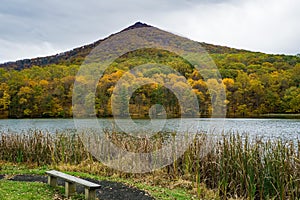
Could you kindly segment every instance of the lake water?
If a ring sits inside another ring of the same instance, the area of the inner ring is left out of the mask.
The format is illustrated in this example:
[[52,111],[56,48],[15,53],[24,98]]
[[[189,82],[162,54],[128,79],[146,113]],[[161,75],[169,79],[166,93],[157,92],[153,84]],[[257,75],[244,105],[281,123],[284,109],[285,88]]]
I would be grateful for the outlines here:
[[[117,125],[115,123],[113,119],[98,119],[97,126],[108,129],[116,129],[120,126],[123,131],[139,132],[151,129],[152,126],[154,132],[159,131],[185,131],[194,132],[198,131],[211,132],[219,132],[224,131],[225,133],[230,132],[244,134],[248,134],[255,137],[255,136],[267,138],[279,138],[295,140],[300,138],[300,119],[233,119],[229,118],[223,119],[214,119],[193,118],[189,119],[177,119],[157,120],[153,120],[151,124],[149,120],[134,120],[133,124],[131,120],[120,120]],[[75,123],[73,119],[2,119],[0,122],[0,132],[15,132],[19,133],[37,129],[54,133],[57,131],[74,131],[83,124],[89,126],[91,120],[87,119],[77,120]]]

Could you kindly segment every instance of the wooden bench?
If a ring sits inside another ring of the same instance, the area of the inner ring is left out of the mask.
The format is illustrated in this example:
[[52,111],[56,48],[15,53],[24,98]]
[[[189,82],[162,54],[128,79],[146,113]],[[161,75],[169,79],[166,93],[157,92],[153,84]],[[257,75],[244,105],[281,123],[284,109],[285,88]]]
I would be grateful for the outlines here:
[[55,170],[50,170],[52,171],[46,171],[46,173],[48,176],[48,184],[55,187],[56,185],[57,187],[57,178],[59,178],[65,180],[65,194],[67,198],[68,198],[73,195],[76,191],[76,184],[79,184],[84,186],[85,188],[85,199],[88,200],[95,200],[96,198],[96,189],[100,189],[100,185],[81,179]]

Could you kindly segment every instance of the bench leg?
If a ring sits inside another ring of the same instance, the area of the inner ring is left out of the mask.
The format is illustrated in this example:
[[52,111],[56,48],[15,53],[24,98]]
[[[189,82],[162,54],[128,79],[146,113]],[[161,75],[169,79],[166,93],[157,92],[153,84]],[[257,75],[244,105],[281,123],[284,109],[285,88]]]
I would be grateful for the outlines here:
[[65,185],[65,196],[68,198],[73,195],[76,191],[76,185],[75,183],[67,182],[66,180]]
[[52,176],[48,176],[48,184],[51,186],[56,187],[57,185],[57,178]]
[[96,190],[94,189],[85,188],[85,199],[88,200],[95,200],[96,198]]

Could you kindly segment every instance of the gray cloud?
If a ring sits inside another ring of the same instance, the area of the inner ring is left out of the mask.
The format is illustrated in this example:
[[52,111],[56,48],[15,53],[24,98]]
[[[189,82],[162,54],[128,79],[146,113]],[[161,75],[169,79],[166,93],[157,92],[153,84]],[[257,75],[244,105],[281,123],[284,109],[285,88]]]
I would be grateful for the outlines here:
[[300,31],[299,22],[300,16],[299,12],[300,4],[297,0],[288,0],[284,1],[276,0],[246,0],[242,1],[232,0],[154,0],[150,1],[130,0],[126,1],[120,0],[103,1],[95,0],[82,1],[78,0],[67,0],[63,1],[55,0],[2,0],[0,11],[0,62],[53,54],[101,39],[130,25],[137,21],[142,21],[166,30],[200,41],[265,52],[295,54],[300,51],[299,46],[300,42],[299,37]]

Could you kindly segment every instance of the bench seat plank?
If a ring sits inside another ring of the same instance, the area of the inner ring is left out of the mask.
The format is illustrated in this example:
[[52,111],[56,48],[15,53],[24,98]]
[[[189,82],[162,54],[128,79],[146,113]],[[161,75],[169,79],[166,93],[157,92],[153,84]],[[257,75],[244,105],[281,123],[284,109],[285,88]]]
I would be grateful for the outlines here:
[[84,180],[80,178],[75,177],[61,172],[54,170],[50,170],[52,171],[47,171],[46,173],[51,176],[58,177],[56,178],[61,178],[69,182],[76,183],[80,184],[88,188],[96,189],[101,187],[100,185]]

